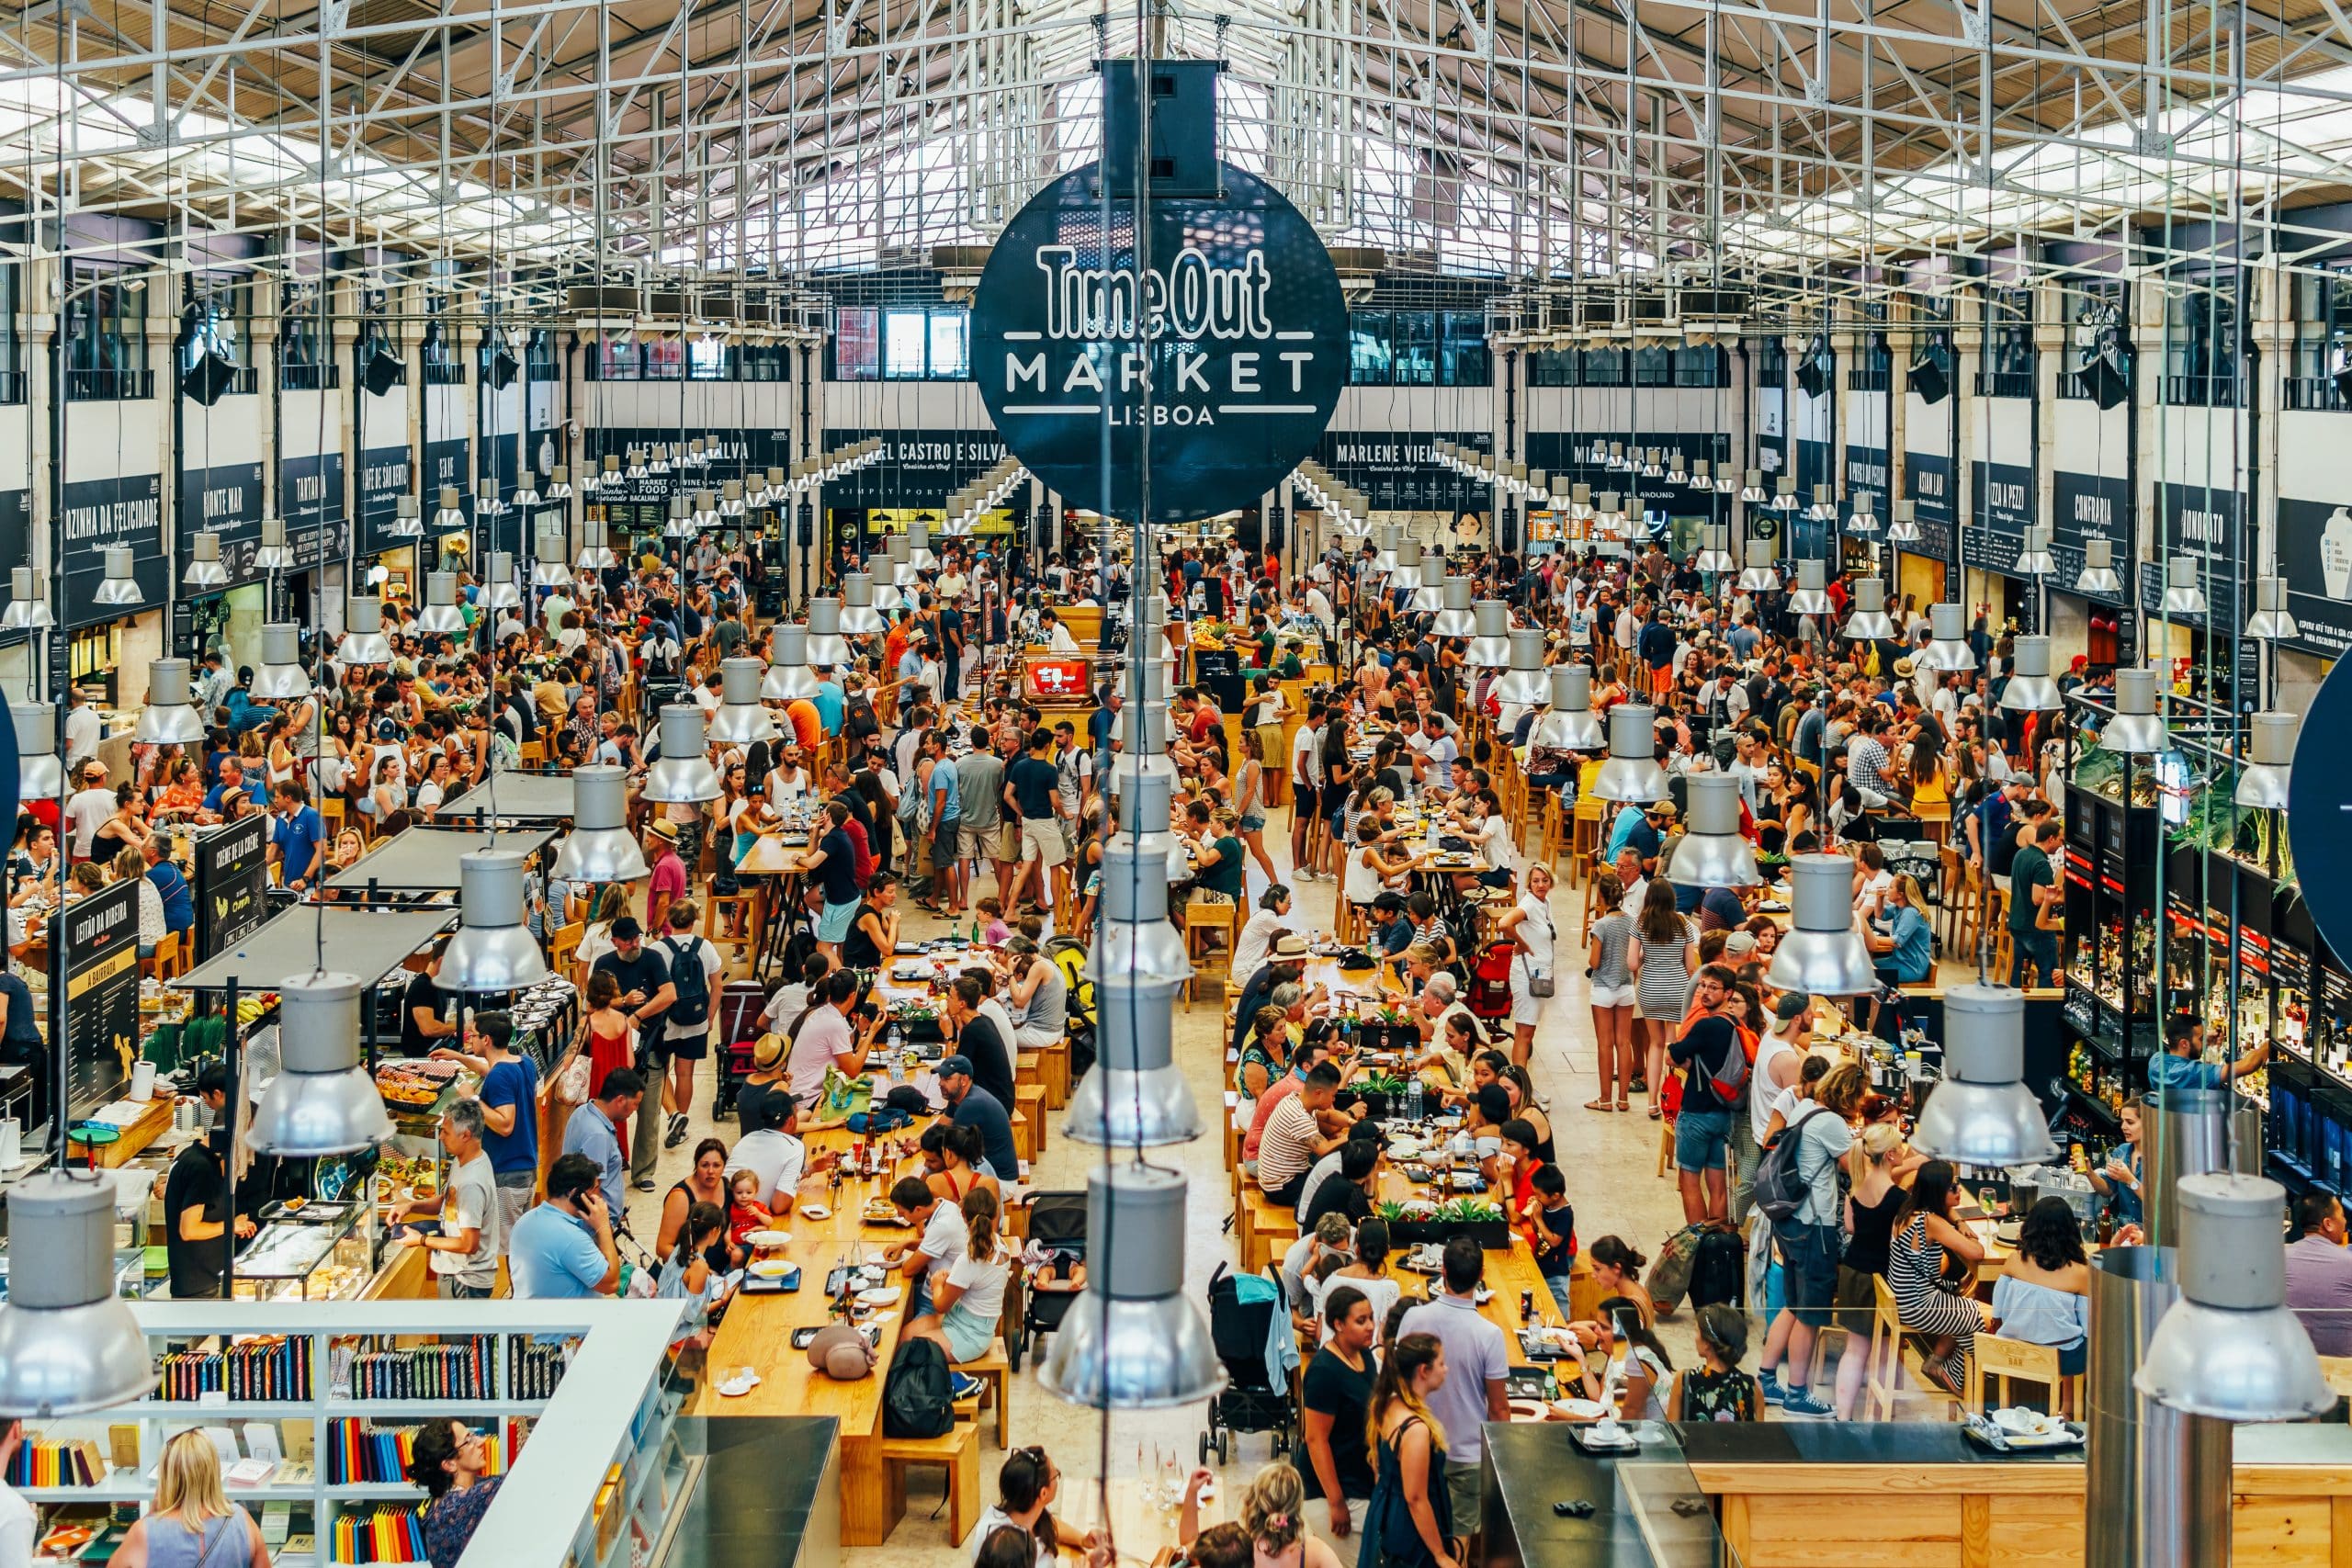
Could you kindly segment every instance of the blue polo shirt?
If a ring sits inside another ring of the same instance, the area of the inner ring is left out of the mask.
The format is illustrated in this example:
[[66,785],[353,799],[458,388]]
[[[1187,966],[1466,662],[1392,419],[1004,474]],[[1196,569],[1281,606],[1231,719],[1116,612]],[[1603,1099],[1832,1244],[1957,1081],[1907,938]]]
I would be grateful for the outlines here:
[[306,873],[323,837],[323,818],[315,807],[304,805],[291,817],[273,823],[273,832],[281,852],[281,883],[290,883],[292,879]]
[[2150,1060],[2147,1070],[2151,1091],[2175,1088],[2189,1090],[2220,1090],[2227,1086],[2226,1073],[2221,1066],[2194,1057],[2177,1056],[2168,1050],[2158,1054]]
[[161,895],[166,928],[173,931],[185,933],[192,930],[194,922],[191,893],[186,878],[174,863],[165,860],[150,866],[145,874]]
[[613,1122],[597,1102],[591,1100],[575,1109],[566,1125],[561,1154],[583,1154],[599,1166],[603,1190],[616,1224],[626,1213],[626,1187],[627,1163]]
[[838,735],[842,732],[845,714],[845,695],[838,680],[829,678],[820,683],[810,700],[818,711],[826,735]]
[[594,1297],[609,1267],[585,1222],[551,1203],[541,1203],[527,1211],[517,1222],[508,1240],[508,1267],[513,1293],[516,1299],[579,1299]]
[[496,1063],[482,1080],[479,1096],[485,1107],[514,1109],[514,1131],[503,1134],[485,1127],[482,1141],[495,1174],[537,1174],[537,1069],[526,1056]]
[[[255,774],[243,780],[241,788],[258,805],[266,805],[266,786],[261,777]],[[224,783],[214,784],[208,792],[203,804],[205,810],[217,813],[222,809],[222,801],[230,787]]]

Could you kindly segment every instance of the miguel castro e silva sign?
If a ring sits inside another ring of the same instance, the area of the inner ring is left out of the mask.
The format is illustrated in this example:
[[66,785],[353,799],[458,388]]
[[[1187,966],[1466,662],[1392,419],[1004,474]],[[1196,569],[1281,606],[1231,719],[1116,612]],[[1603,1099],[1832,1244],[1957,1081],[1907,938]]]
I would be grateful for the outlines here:
[[[1320,237],[1290,203],[1262,180],[1220,163],[1221,195],[1113,198],[1107,217],[1093,164],[1058,178],[1030,201],[998,239],[974,297],[973,366],[986,406],[1010,451],[1068,504],[1133,521],[1145,507],[1138,489],[1148,466],[1148,522],[1180,523],[1251,505],[1316,449],[1347,378],[1347,310],[1336,271]],[[1136,233],[1148,240],[1139,265]]]

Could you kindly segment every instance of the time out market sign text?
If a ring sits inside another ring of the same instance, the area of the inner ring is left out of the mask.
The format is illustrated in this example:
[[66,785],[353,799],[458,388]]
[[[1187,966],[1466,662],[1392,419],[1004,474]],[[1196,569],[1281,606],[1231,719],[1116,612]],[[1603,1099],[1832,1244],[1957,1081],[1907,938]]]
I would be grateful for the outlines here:
[[[1281,195],[1255,177],[1224,165],[1224,195],[1116,203],[1107,230],[1091,167],[1063,176],[1035,197],[999,238],[974,297],[973,362],[984,401],[1009,450],[1070,505],[1131,519],[1143,508],[1148,451],[1150,521],[1177,522],[1250,505],[1313,450],[1336,405],[1346,373],[1346,310],[1336,272],[1318,236]],[[1135,241],[1139,222],[1149,240],[1140,258]]]

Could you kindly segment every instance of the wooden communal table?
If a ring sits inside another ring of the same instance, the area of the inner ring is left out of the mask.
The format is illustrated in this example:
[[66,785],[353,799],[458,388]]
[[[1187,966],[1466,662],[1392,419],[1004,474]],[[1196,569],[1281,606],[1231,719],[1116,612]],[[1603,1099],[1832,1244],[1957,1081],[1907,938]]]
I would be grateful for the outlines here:
[[[801,1201],[821,1203],[833,1211],[821,1221],[797,1212],[777,1223],[793,1236],[790,1245],[761,1255],[786,1258],[802,1268],[802,1286],[796,1293],[741,1294],[729,1304],[707,1354],[707,1371],[692,1413],[704,1416],[831,1416],[840,1423],[841,1528],[843,1545],[876,1546],[887,1540],[903,1511],[903,1494],[893,1486],[882,1456],[880,1423],[884,1373],[909,1306],[910,1281],[897,1274],[900,1300],[874,1315],[888,1315],[874,1375],[843,1382],[812,1370],[806,1352],[790,1345],[792,1331],[831,1322],[831,1302],[824,1291],[825,1277],[836,1266],[858,1264],[886,1247],[914,1239],[907,1227],[867,1224],[862,1215],[868,1198],[884,1197],[898,1175],[921,1173],[920,1156],[911,1156],[882,1177],[844,1182],[836,1198],[824,1179],[811,1176],[801,1184]],[[861,1141],[841,1128],[809,1133],[804,1140],[812,1165],[817,1154],[849,1150]],[[742,1366],[752,1369],[762,1381],[740,1398],[719,1394],[716,1386]],[[911,1145],[914,1129],[893,1135]]]

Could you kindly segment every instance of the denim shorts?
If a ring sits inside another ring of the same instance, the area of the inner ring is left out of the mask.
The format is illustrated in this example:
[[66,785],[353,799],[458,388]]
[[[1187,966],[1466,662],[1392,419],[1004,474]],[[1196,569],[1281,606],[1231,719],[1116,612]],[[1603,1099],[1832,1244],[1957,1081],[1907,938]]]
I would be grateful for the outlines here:
[[1694,1172],[1725,1168],[1731,1113],[1721,1110],[1699,1111],[1684,1108],[1675,1122],[1675,1162],[1678,1169]]

